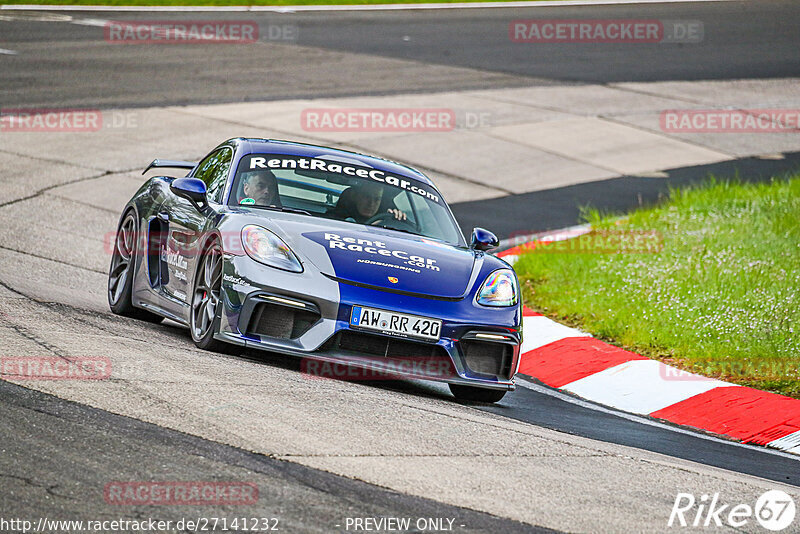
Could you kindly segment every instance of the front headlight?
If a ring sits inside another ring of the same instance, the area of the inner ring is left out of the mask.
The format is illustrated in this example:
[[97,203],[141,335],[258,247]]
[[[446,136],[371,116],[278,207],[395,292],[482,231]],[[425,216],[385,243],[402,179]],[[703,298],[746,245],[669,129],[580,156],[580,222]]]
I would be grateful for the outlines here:
[[277,235],[262,227],[254,225],[249,225],[242,228],[241,236],[244,249],[251,258],[266,265],[291,272],[302,272],[303,268],[293,252]]
[[487,278],[478,294],[477,301],[479,304],[487,306],[512,306],[518,304],[518,294],[516,281],[513,272],[508,269],[500,269],[491,273]]

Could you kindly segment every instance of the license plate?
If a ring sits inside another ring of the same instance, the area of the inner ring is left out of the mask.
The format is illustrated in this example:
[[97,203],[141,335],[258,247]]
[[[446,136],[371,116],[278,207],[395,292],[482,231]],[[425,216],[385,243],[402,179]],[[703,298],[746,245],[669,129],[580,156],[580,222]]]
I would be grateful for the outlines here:
[[399,336],[416,338],[433,341],[438,341],[440,337],[441,325],[441,320],[358,306],[354,306],[351,313],[350,325],[358,328],[376,331]]

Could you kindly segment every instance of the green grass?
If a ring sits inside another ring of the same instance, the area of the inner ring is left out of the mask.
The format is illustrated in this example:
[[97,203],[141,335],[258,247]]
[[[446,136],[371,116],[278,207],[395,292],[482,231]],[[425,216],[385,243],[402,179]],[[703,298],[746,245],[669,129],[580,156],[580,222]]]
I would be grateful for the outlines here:
[[58,5],[99,5],[122,6],[258,6],[319,5],[384,4],[443,3],[470,2],[497,1],[501,0],[21,0],[14,2],[2,2],[7,5],[23,4]]
[[[658,207],[638,210],[621,219],[585,209],[585,218],[599,231],[657,231],[663,239],[663,249],[656,253],[565,253],[532,251],[522,255],[515,265],[528,305],[616,345],[697,373],[800,398],[800,174],[759,184],[712,180],[700,187],[672,191],[668,199]],[[575,241],[567,249],[580,250]]]

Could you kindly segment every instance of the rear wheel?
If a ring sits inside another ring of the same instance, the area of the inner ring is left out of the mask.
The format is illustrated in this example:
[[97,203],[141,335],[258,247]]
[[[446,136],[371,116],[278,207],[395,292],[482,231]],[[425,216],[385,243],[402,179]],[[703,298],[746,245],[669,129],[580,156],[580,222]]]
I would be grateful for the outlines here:
[[213,336],[218,327],[222,310],[221,295],[222,271],[222,252],[219,243],[214,241],[205,250],[198,264],[198,270],[195,277],[190,316],[190,328],[193,341],[201,349],[218,352],[233,352],[237,347],[214,339]]
[[124,316],[156,323],[161,322],[161,316],[133,306],[132,301],[132,292],[135,262],[137,253],[137,219],[134,211],[129,211],[124,218],[118,229],[114,244],[110,269],[109,270],[107,295],[110,308],[113,313]]
[[455,384],[448,384],[453,395],[459,400],[476,402],[493,403],[500,401],[506,394],[505,390],[488,389],[471,386],[467,386]]

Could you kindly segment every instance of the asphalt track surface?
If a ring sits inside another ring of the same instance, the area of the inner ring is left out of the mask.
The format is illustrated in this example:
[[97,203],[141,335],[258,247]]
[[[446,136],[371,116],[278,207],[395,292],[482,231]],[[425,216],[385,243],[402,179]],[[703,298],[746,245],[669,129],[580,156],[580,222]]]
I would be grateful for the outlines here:
[[[17,56],[0,56],[0,101],[4,107],[69,106],[117,107],[366,94],[592,82],[788,77],[800,75],[797,58],[800,6],[792,2],[734,3],[612,7],[475,10],[443,12],[246,15],[264,26],[290,24],[300,28],[297,42],[270,43],[267,53],[257,47],[122,47],[112,50],[96,45],[103,29],[93,26],[33,20],[42,14],[11,14],[12,21],[0,21],[0,47],[20,51]],[[398,515],[459,518],[466,531],[544,531],[533,526],[398,492],[84,406],[43,393],[0,382],[0,418],[3,422],[0,462],[0,508],[5,514],[39,516],[47,509],[68,516],[114,517],[115,510],[103,506],[97,492],[109,479],[148,479],[156,475],[185,479],[208,477],[256,480],[262,492],[258,515],[279,511],[289,531],[329,532],[343,516]],[[792,458],[654,427],[575,404],[565,399],[522,387],[495,406],[452,405],[606,443],[622,445],[800,487],[800,464]],[[501,36],[509,21],[521,18],[659,18],[703,20],[706,38],[702,45],[582,46],[543,48],[518,47]],[[544,225],[555,228],[574,223],[581,200],[592,200],[601,207],[623,209],[659,197],[669,181],[626,178],[454,207],[464,227],[484,202],[500,203],[499,210],[540,208]],[[675,184],[696,180],[711,172],[725,175],[744,168],[750,177],[763,177],[796,167],[798,156],[789,154],[783,161],[747,160],[669,173]],[[440,401],[448,396],[440,386],[410,382],[355,385],[370,395],[401,395],[408,403]],[[8,283],[1,296],[62,306],[65,318],[86,313],[79,307],[51,302],[77,295],[71,286],[58,297]],[[157,338],[191,346],[188,336],[166,326],[136,325],[134,338],[146,336],[149,327]],[[58,346],[23,328],[6,321],[3,326],[58,353]],[[293,364],[250,353],[243,356],[280,371],[297,371]],[[57,269],[64,280],[78,272],[62,264]],[[25,51],[51,49],[47,60]],[[97,328],[113,328],[116,323],[100,317]],[[3,261],[16,261],[21,256],[9,253]],[[164,518],[186,514],[165,510]],[[598,491],[586,480],[587,492]],[[518,228],[500,227],[507,234]],[[213,512],[235,514],[222,508]],[[57,50],[47,43],[59,41]]]
[[[538,231],[566,228],[581,222],[581,209],[585,207],[595,208],[605,213],[623,213],[638,206],[651,205],[668,195],[670,190],[687,186],[714,176],[718,178],[737,178],[745,182],[766,181],[775,176],[797,171],[800,166],[800,152],[783,153],[783,159],[742,158],[718,163],[667,170],[668,178],[650,178],[638,176],[626,176],[497,198],[457,203],[451,206],[463,232],[469,232],[472,227],[487,225],[503,239],[530,234],[519,228],[534,228]],[[493,215],[488,223],[487,214]]]
[[[0,463],[0,475],[4,488],[0,500],[3,517],[38,518],[45,512],[52,518],[63,516],[78,520],[111,520],[120,518],[119,507],[98,498],[98,477],[112,473],[120,480],[150,480],[154,473],[166,473],[181,480],[208,480],[211,473],[218,480],[248,480],[260,488],[256,506],[246,508],[248,517],[279,518],[278,526],[282,532],[331,532],[343,525],[342,512],[358,517],[451,517],[460,532],[555,532],[522,523],[395,492],[364,483],[191,436],[67,401],[0,381],[0,418],[6,428],[15,430],[4,433]],[[190,514],[178,507],[164,506],[156,513],[145,513],[143,506],[132,515],[176,522]],[[235,505],[202,509],[206,517],[236,517],[239,513]],[[19,465],[27,465],[23,475],[12,474]]]
[[[756,2],[725,2],[545,8],[382,12],[185,14],[73,13],[76,18],[103,20],[191,20],[204,19],[255,20],[260,26],[261,46],[234,45],[104,46],[103,26],[57,22],[59,13],[42,22],[42,13],[3,12],[11,24],[1,21],[0,47],[20,52],[17,56],[0,56],[0,102],[5,106],[76,106],[113,107],[249,101],[347,95],[366,95],[573,83],[611,83],[625,81],[773,78],[800,76],[797,48],[800,31],[800,5],[791,1],[764,0]],[[514,44],[508,37],[509,22],[519,19],[560,19],[565,18],[692,20],[703,23],[704,40],[694,44]],[[296,27],[290,38],[269,40],[270,28]],[[60,42],[59,48],[48,48],[46,58],[34,53],[51,41]]]

